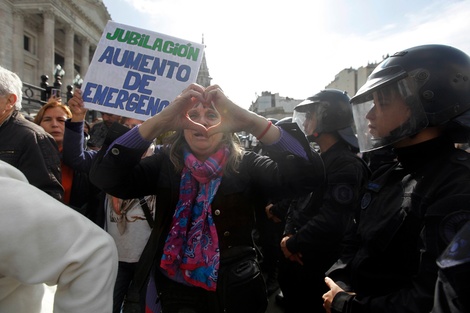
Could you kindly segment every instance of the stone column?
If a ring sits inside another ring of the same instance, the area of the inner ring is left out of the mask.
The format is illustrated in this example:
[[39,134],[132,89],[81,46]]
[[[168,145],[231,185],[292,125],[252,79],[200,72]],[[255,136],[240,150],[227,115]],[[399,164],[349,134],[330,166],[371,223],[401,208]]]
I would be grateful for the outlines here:
[[85,37],[81,39],[82,48],[81,52],[81,72],[80,74],[82,79],[84,78],[87,72],[89,65],[90,61],[89,59],[90,55],[89,50],[90,52],[90,41],[86,38]]
[[[71,25],[66,25],[65,30],[65,34],[64,59],[65,57],[64,64],[64,68],[65,74],[62,81],[64,86],[72,85],[74,77],[74,49],[74,37],[75,33]],[[65,93],[65,89],[61,91]]]
[[13,15],[14,20],[13,31],[13,72],[17,73],[17,74],[22,80],[24,79],[23,75],[24,67],[24,13],[20,11],[15,11]]
[[49,78],[53,77],[54,73],[54,57],[55,45],[54,47],[55,41],[55,18],[54,14],[52,10],[48,10],[43,12],[43,34],[44,32],[43,49],[44,53],[43,74],[50,76]]

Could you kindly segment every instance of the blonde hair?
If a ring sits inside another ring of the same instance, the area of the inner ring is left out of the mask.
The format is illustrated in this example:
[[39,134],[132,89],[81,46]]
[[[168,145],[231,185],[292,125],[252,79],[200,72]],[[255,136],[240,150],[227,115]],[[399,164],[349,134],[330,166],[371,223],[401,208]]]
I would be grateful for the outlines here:
[[[177,172],[181,171],[184,167],[184,163],[183,148],[187,143],[184,136],[184,130],[179,130],[181,131],[177,131],[163,139],[163,144],[165,148],[169,151],[169,157]],[[224,167],[224,172],[227,174],[234,173],[238,173],[238,168],[243,156],[243,149],[237,135],[229,133],[224,133],[222,139],[221,144],[226,146],[229,150],[229,157]]]

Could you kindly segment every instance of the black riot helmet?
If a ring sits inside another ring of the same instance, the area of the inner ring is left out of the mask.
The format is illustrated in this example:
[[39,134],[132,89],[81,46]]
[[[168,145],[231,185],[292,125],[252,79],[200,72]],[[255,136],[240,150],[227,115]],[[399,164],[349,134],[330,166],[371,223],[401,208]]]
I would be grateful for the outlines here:
[[[334,89],[326,89],[319,92],[303,101],[294,108],[293,121],[297,123],[310,139],[317,137],[323,133],[330,133],[334,132],[338,133],[342,140],[349,144],[353,150],[357,150],[358,146],[358,142],[353,129],[354,121],[349,97],[345,91]],[[316,120],[316,126],[314,130],[305,132],[304,122],[313,116]]]
[[[377,149],[414,135],[426,127],[446,125],[446,133],[457,142],[468,142],[468,129],[470,129],[470,56],[455,48],[444,45],[423,45],[400,51],[382,61],[370,75],[365,83],[351,100],[355,122],[357,128],[360,147],[363,152]],[[371,134],[369,122],[366,116],[377,106],[381,99],[390,102],[392,98],[397,99],[404,103],[408,115],[399,126],[387,133],[377,134]]]
[[275,124],[280,120],[273,118],[267,118],[268,122],[269,120],[273,125],[277,125]]
[[275,123],[276,126],[289,123],[292,123],[292,116],[287,116],[289,117],[285,117],[281,119]]

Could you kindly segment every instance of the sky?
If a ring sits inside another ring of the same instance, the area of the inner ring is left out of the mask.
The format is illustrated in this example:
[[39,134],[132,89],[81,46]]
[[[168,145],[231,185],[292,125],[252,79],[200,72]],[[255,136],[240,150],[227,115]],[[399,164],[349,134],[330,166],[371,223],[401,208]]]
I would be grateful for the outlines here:
[[381,61],[385,55],[422,44],[441,44],[450,45],[470,54],[470,0],[314,0],[241,0],[233,1],[209,0],[103,0],[113,21],[199,43],[204,39],[206,59],[213,85],[218,84],[229,98],[242,107],[248,108],[264,90],[281,96],[302,100],[324,89],[340,71],[346,68],[356,68]]

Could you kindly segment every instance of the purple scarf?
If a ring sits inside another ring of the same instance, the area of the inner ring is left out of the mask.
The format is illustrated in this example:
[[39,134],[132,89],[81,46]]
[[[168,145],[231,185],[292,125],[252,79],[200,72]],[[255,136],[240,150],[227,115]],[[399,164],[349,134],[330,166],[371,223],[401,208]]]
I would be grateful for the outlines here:
[[184,155],[185,166],[182,171],[179,200],[174,215],[170,231],[166,240],[160,265],[170,278],[183,283],[200,287],[210,291],[215,291],[217,286],[217,279],[220,257],[217,232],[213,220],[211,210],[211,204],[220,184],[222,176],[222,170],[228,158],[229,152],[224,146],[204,162],[198,161],[193,154],[185,150]]

